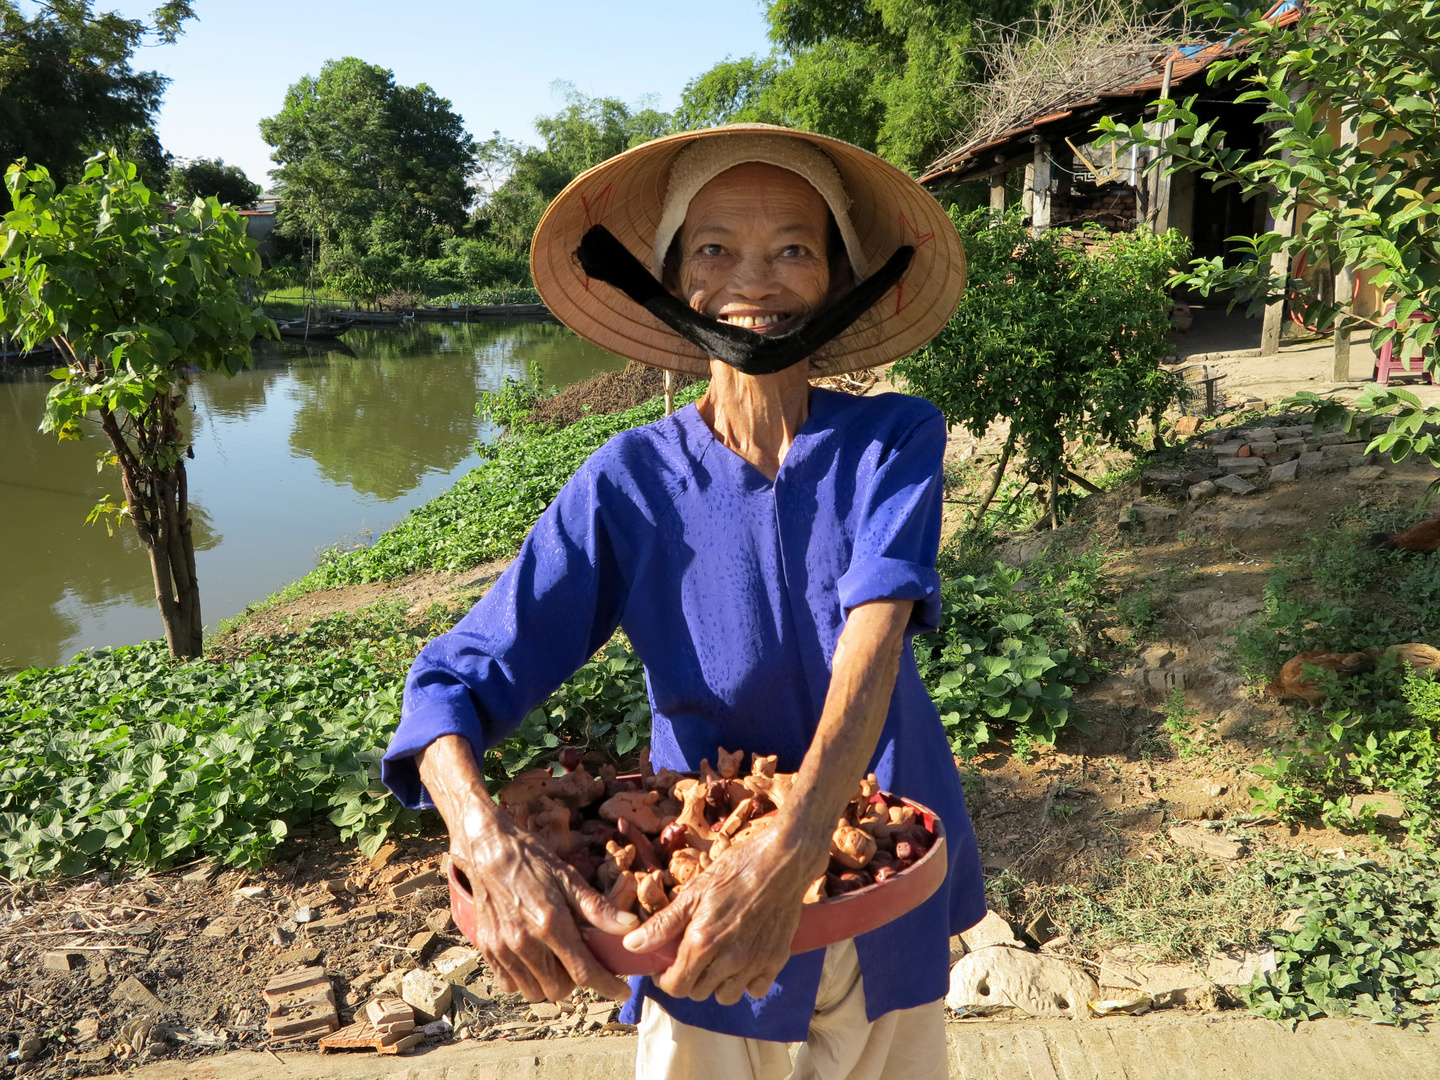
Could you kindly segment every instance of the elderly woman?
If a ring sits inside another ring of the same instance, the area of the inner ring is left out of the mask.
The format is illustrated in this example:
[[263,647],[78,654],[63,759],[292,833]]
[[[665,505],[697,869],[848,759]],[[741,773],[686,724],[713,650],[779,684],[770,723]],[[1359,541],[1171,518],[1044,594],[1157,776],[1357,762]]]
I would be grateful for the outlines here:
[[[472,611],[418,657],[406,685],[403,719],[385,758],[385,781],[408,806],[438,806],[450,832],[452,857],[474,886],[478,943],[500,986],[534,1000],[563,998],[577,985],[629,1000],[624,1017],[640,1025],[639,1077],[780,1078],[792,1070],[786,1043],[802,1042],[794,1076],[923,1079],[947,1074],[941,1002],[947,987],[948,938],[984,915],[981,871],[953,759],[906,642],[938,624],[943,419],[931,404],[896,393],[860,398],[809,386],[810,377],[885,364],[926,342],[952,314],[964,282],[963,253],[952,225],[928,193],[881,159],[839,141],[758,124],[677,135],[636,148],[580,176],[550,207],[534,238],[533,277],[552,311],[578,333],[627,358],[711,379],[697,404],[611,440],[579,470],[537,523],[514,562]],[[690,770],[722,746],[775,756],[799,777],[775,824],[747,846],[732,848],[642,927],[586,885],[571,868],[499,812],[483,786],[479,759],[606,642],[621,627],[645,664],[653,722],[653,765]],[[945,886],[925,904],[879,930],[811,954],[789,955],[806,888],[825,868],[831,831],[862,775],[873,770],[883,786],[937,810],[948,831],[951,862]],[[678,957],[664,973],[624,986],[584,946],[582,926],[626,934],[625,947],[641,953],[677,941]]]

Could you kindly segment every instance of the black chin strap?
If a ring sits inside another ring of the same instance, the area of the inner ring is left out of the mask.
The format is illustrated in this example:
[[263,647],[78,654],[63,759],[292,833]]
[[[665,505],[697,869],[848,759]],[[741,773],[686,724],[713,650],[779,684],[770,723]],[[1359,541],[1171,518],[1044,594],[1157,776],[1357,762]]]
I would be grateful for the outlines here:
[[588,229],[574,255],[588,277],[610,284],[711,357],[722,360],[743,373],[757,375],[779,372],[810,356],[850,327],[903,277],[914,255],[913,246],[900,246],[881,269],[823,311],[787,334],[771,337],[702,315],[669,293],[633,254],[601,224]]

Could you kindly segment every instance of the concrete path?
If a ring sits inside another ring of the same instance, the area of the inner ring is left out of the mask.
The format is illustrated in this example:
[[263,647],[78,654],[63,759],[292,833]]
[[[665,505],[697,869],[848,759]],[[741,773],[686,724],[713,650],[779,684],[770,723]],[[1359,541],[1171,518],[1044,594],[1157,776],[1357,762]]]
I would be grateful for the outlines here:
[[[1121,1017],[1086,1022],[981,1020],[948,1025],[951,1080],[1384,1080],[1437,1080],[1440,1076],[1440,1036],[1385,1028],[1358,1021],[1327,1020],[1302,1025],[1294,1032],[1250,1017],[1177,1016]],[[265,1053],[237,1052],[199,1061],[155,1063],[124,1074],[126,1080],[375,1080],[629,1080],[633,1075],[635,1037],[586,1037],[519,1043],[460,1043],[409,1057],[383,1059],[372,1054]]]

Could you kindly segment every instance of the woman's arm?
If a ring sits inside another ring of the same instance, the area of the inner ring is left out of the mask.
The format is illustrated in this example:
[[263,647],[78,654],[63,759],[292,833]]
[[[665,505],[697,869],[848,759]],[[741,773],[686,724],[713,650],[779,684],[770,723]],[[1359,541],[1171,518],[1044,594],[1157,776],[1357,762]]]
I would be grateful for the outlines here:
[[469,877],[475,902],[476,942],[503,990],[522,993],[529,1001],[564,999],[577,984],[617,1000],[628,996],[627,985],[602,966],[586,948],[576,924],[576,916],[609,933],[623,933],[633,928],[638,920],[631,912],[620,912],[581,879],[580,875],[497,809],[487,792],[469,742],[456,734],[437,739],[418,754],[419,775],[446,823],[450,838],[450,857]]
[[826,869],[832,832],[873,754],[886,719],[914,601],[878,600],[851,609],[837,645],[822,717],[791,792],[774,825],[742,848],[731,848],[681,893],[677,901],[625,937],[626,948],[648,952],[683,934],[676,962],[654,980],[667,995],[703,1000],[713,995],[722,1004],[733,1004],[748,990],[755,997],[764,995],[788,959],[807,886]]

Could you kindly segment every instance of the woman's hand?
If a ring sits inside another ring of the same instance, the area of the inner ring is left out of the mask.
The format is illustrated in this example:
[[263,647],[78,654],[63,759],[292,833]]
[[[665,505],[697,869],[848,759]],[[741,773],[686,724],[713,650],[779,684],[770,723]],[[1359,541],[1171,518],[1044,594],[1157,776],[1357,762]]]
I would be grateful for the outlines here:
[[536,838],[517,827],[488,797],[467,740],[451,734],[436,740],[419,755],[419,768],[424,785],[448,825],[451,859],[469,879],[475,906],[475,942],[503,991],[521,993],[528,1001],[562,1000],[579,984],[613,1000],[629,996],[626,984],[607,970],[584,945],[576,918],[609,933],[622,934],[633,929],[638,921],[634,914],[617,910]]
[[654,977],[655,985],[673,997],[703,1000],[713,995],[722,1006],[736,1003],[747,990],[753,998],[765,995],[789,958],[806,888],[824,870],[829,849],[807,850],[793,842],[780,828],[772,828],[741,847],[731,847],[682,890],[675,901],[625,937],[625,947],[636,952],[650,952],[679,936],[678,959],[664,972]]

